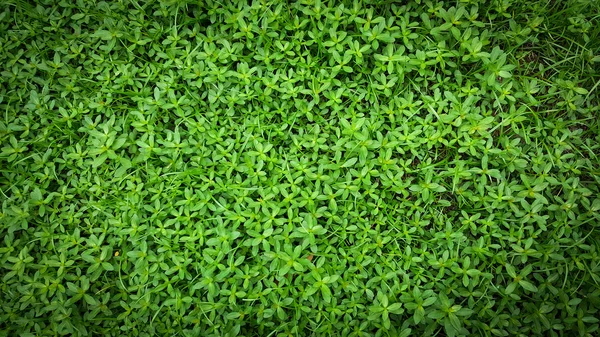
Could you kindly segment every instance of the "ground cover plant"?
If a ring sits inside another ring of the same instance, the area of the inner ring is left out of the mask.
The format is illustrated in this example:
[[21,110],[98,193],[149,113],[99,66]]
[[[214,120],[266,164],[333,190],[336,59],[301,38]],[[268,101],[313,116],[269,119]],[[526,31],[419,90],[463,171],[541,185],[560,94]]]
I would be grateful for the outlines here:
[[0,336],[155,336],[462,336],[597,336],[600,305],[600,135],[598,97],[600,90],[600,5],[598,1],[296,1],[37,1],[1,0],[0,13]]

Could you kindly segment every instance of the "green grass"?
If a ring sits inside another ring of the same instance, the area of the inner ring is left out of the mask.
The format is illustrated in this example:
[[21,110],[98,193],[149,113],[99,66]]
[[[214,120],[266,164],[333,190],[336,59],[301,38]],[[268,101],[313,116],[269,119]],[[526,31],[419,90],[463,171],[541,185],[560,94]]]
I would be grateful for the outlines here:
[[597,336],[600,311],[600,2],[591,0],[539,1],[360,1],[266,1],[241,2],[215,1],[0,1],[0,290],[0,336],[112,335],[225,336]]

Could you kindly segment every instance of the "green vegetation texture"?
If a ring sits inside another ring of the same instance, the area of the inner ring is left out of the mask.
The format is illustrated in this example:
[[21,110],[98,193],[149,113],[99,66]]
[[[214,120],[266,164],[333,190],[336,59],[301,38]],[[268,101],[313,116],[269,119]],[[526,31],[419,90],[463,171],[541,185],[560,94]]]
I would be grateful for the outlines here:
[[600,300],[600,2],[596,0],[308,1],[257,0],[236,2],[209,0],[169,1],[46,1],[0,0],[0,336],[594,336],[598,336]]

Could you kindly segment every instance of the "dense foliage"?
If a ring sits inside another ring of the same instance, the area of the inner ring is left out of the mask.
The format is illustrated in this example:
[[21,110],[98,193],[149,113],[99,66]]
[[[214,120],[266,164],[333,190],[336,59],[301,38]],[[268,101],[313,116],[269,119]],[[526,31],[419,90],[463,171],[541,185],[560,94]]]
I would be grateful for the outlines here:
[[0,336],[76,335],[293,336],[398,336],[421,335],[548,336],[597,335],[600,304],[600,132],[598,95],[600,91],[600,5],[598,1],[343,1],[210,1],[38,1],[0,0],[0,241]]

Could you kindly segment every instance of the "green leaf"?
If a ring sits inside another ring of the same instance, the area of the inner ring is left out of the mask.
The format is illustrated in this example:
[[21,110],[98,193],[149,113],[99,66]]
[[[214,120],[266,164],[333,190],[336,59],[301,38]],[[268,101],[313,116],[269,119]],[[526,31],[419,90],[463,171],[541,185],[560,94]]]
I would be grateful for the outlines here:
[[104,40],[111,40],[113,37],[112,33],[106,30],[99,29],[101,30],[97,30],[93,35],[94,37],[98,37]]
[[509,78],[513,76],[509,73],[511,72],[505,71],[499,71],[498,76],[502,77],[503,78]]
[[525,290],[532,292],[538,292],[538,288],[533,285],[533,284],[529,282],[524,280],[520,280],[519,283]]
[[323,298],[325,302],[330,303],[332,295],[330,290],[327,286],[323,285],[322,287],[321,285],[321,291]]
[[429,297],[424,300],[422,306],[427,307],[425,306],[429,306],[433,304],[437,301],[437,298],[435,297]]
[[505,290],[506,294],[510,294],[516,289],[517,283],[515,282],[510,283],[508,286],[507,286]]
[[581,319],[583,322],[592,324],[597,323],[600,321],[599,319],[594,317],[588,316],[586,316]]
[[98,167],[104,163],[108,157],[109,156],[105,153],[103,153],[94,158],[93,162],[92,160],[92,165],[94,168]]
[[358,158],[352,158],[348,160],[340,167],[346,168],[354,166],[354,165],[358,160]]
[[436,319],[440,319],[446,316],[443,312],[438,310],[433,310],[435,311],[431,311],[427,316],[429,318]]
[[405,311],[402,308],[402,304],[400,303],[395,303],[388,306],[388,311],[391,313],[396,314],[400,314]]
[[414,313],[413,316],[413,318],[415,322],[415,324],[418,324],[423,321],[423,320],[425,316],[425,312],[423,308],[417,308]]
[[505,267],[509,276],[512,278],[516,278],[517,276],[516,272],[513,266],[509,264],[506,264]]
[[400,337],[406,337],[411,336],[412,329],[408,328],[406,328],[401,331],[401,333],[397,336]]

